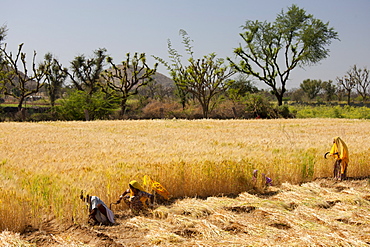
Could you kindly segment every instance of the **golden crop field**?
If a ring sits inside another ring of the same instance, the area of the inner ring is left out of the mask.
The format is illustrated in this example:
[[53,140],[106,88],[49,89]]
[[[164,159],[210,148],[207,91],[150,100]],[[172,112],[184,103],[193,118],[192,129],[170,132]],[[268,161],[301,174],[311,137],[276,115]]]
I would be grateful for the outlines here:
[[[80,222],[86,219],[86,211],[83,204],[78,198],[81,190],[99,197],[108,204],[116,201],[121,193],[126,190],[129,181],[135,179],[141,182],[144,175],[149,175],[167,188],[174,197],[214,196],[239,193],[251,190],[254,185],[251,178],[253,169],[257,169],[273,179],[273,184],[278,185],[287,182],[295,184],[311,180],[318,177],[332,177],[333,159],[323,159],[324,153],[330,149],[334,137],[339,136],[348,144],[350,159],[347,176],[352,177],[369,176],[370,128],[370,120],[322,119],[280,119],[274,120],[163,120],[66,122],[19,123],[9,122],[0,123],[0,220],[0,230],[7,229],[20,232],[28,225],[37,225],[48,218],[55,218],[61,222],[66,221]],[[263,189],[263,185],[259,182],[256,189]]]

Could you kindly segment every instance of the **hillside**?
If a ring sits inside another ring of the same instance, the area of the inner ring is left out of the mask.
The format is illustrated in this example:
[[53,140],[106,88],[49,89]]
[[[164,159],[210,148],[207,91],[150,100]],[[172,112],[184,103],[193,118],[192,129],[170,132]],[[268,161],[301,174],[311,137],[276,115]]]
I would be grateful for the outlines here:
[[[157,84],[161,85],[166,88],[167,87],[174,87],[174,81],[168,77],[161,73],[157,72],[156,72],[154,76],[151,77],[157,82]],[[123,65],[117,65],[117,68],[123,68]],[[106,71],[112,71],[114,75],[114,70],[111,68]],[[128,70],[132,73],[133,71],[133,69],[132,68]],[[144,72],[142,72],[138,74],[140,75]],[[129,74],[128,76],[130,76]]]
[[331,179],[319,179],[299,185],[285,183],[278,187],[269,187],[265,194],[241,193],[236,198],[225,197],[189,198],[174,200],[171,205],[157,207],[150,216],[134,216],[127,210],[115,211],[116,222],[114,226],[58,225],[52,220],[45,222],[41,229],[29,229],[24,235],[17,235],[6,231],[0,234],[0,244],[11,243],[26,246],[34,243],[39,246],[211,246],[370,246],[370,188],[369,179],[350,179],[342,182],[338,182]]
[[156,73],[153,77],[154,80],[158,82],[156,83],[159,84],[166,88],[167,87],[174,87],[175,85],[174,86],[174,81],[168,77],[162,74],[163,73],[156,72]]

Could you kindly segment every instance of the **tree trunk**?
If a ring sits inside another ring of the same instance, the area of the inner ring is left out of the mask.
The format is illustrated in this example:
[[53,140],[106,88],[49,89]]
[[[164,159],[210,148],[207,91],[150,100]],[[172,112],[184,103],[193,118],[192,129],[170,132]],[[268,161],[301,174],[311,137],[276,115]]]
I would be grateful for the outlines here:
[[283,103],[283,94],[276,93],[275,95],[277,99],[278,103],[278,106],[281,106]]
[[348,92],[347,97],[347,104],[350,105],[350,98],[351,90],[346,91]]
[[127,108],[126,102],[127,104],[127,98],[123,98],[121,101],[121,107],[120,116],[123,117],[125,115],[126,111],[126,106]]

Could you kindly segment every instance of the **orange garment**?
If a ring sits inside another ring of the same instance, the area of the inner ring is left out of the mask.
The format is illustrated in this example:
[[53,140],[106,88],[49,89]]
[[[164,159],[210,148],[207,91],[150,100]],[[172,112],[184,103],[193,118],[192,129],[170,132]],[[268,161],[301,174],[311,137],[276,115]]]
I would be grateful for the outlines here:
[[157,182],[150,177],[151,176],[145,175],[144,178],[144,186],[146,186],[150,188],[156,192],[160,195],[166,200],[168,200],[170,196],[170,194],[166,189],[166,188],[162,186],[159,182]]
[[348,165],[349,161],[349,155],[347,146],[343,140],[339,137],[335,137],[333,143],[333,145],[330,152],[330,155],[334,156],[336,159],[337,160],[341,160],[341,174],[344,174]]

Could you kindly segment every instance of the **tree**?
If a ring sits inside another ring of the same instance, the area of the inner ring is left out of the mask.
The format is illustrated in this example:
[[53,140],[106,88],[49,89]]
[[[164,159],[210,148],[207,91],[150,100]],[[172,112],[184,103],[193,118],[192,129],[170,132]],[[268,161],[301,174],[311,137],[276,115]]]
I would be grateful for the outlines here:
[[[181,60],[182,56],[172,47],[172,43],[169,39],[167,42],[169,57],[171,61],[171,63],[170,64],[160,57],[154,56],[153,57],[166,67],[169,72],[171,77],[175,84],[176,88],[175,94],[179,97],[183,110],[185,109],[187,103],[189,98],[190,98],[190,93],[182,86],[186,80],[186,72]],[[183,36],[183,40],[185,40],[189,43],[190,42],[189,37],[187,37]],[[186,31],[180,30],[180,34],[185,32]],[[193,52],[190,50],[188,50],[188,52]]]
[[190,39],[186,31],[180,29],[180,34],[183,39],[183,43],[189,56],[187,66],[182,65],[181,57],[169,44],[169,49],[170,59],[172,60],[172,64],[170,65],[162,60],[160,60],[169,70],[172,76],[172,78],[180,89],[190,93],[198,100],[202,108],[204,118],[207,118],[215,103],[211,101],[221,93],[226,91],[233,81],[228,79],[235,73],[231,68],[224,63],[224,59],[220,58],[217,58],[215,52],[198,59],[194,58]]
[[[88,104],[90,104],[94,93],[98,92],[100,88],[98,83],[100,78],[100,75],[104,68],[104,63],[106,56],[106,49],[102,48],[95,51],[93,57],[89,59],[85,57],[85,55],[76,56],[74,60],[71,63],[71,67],[72,73],[67,71],[69,76],[77,90],[81,91],[85,91],[87,93],[86,102]],[[85,109],[86,120],[90,119],[89,109]]]
[[239,74],[235,79],[228,89],[227,92],[228,97],[234,101],[238,101],[242,98],[248,93],[256,93],[260,90],[255,86],[251,80],[248,80],[248,76],[244,74]]
[[[6,75],[6,71],[3,70],[3,67],[4,69],[6,65],[7,67],[6,61],[4,61],[2,52],[0,50],[0,82],[4,80],[4,78]],[[3,42],[5,39],[7,35],[7,31],[8,31],[7,27],[4,23],[4,25],[0,27],[0,47],[2,46]],[[0,90],[1,92],[3,88],[0,88]]]
[[349,77],[353,80],[356,85],[356,89],[357,91],[362,97],[363,102],[365,102],[367,100],[368,94],[368,89],[370,85],[369,74],[369,70],[365,67],[362,69],[357,68],[357,67],[355,64],[347,73]]
[[355,88],[356,84],[354,78],[348,75],[346,75],[342,77],[341,78],[337,77],[338,86],[343,88],[346,92],[347,96],[347,104],[350,105],[350,101],[351,95],[352,90]]
[[46,53],[44,57],[44,65],[47,69],[46,70],[46,79],[45,83],[46,89],[50,99],[50,103],[52,107],[53,108],[54,108],[55,102],[56,99],[68,74],[67,72],[67,68],[63,68],[57,59],[53,57],[54,56],[50,53]]
[[293,101],[298,102],[296,103],[301,102],[299,103],[303,102],[304,95],[304,91],[300,88],[296,88],[292,89],[288,91],[287,90],[287,94],[290,96],[290,100]]
[[[108,119],[109,115],[116,109],[117,105],[115,99],[106,95],[106,94],[101,91],[96,92],[91,96],[85,91],[74,90],[66,98],[61,101],[61,106],[56,109],[63,120],[87,120]],[[86,116],[87,112],[89,113],[89,116]],[[89,100],[86,99],[89,98]]]
[[300,84],[300,88],[304,91],[309,98],[311,100],[315,98],[319,93],[322,89],[322,84],[323,84],[321,80],[316,80],[306,79]]
[[[4,48],[0,47],[0,50],[4,56],[5,61],[2,66],[1,71],[5,71],[7,73],[3,78],[2,83],[2,87],[5,91],[4,93],[17,99],[18,101],[18,111],[22,110],[23,103],[27,97],[36,93],[37,93],[44,83],[46,71],[46,68],[44,64],[40,64],[37,68],[35,60],[36,56],[36,51],[34,51],[32,66],[32,74],[28,74],[28,69],[26,65],[26,53],[22,52],[23,43],[19,45],[18,51],[15,57],[13,57],[12,52],[8,53],[6,50],[6,45]],[[21,66],[22,72],[19,67],[19,66]]]
[[86,91],[90,96],[99,89],[98,82],[100,77],[100,73],[104,70],[104,63],[106,56],[106,49],[102,48],[95,51],[93,57],[89,59],[84,56],[86,55],[80,55],[75,57],[75,58],[71,63],[71,67],[72,73],[67,72],[69,76],[77,90]]
[[121,65],[116,65],[111,57],[107,57],[107,61],[111,66],[110,70],[106,70],[102,73],[102,77],[105,81],[102,82],[102,88],[107,94],[112,92],[115,96],[121,99],[121,117],[126,113],[127,100],[130,96],[138,94],[138,89],[148,84],[152,80],[152,76],[156,73],[156,69],[158,64],[155,64],[153,69],[150,69],[146,62],[146,57],[145,53],[139,54],[135,53],[131,60],[129,52],[127,53],[127,57],[125,61],[123,61]]
[[326,100],[329,102],[333,99],[336,93],[337,89],[337,88],[330,79],[329,81],[325,81],[322,83],[322,87],[325,93]]
[[2,43],[5,39],[7,35],[8,29],[6,25],[4,23],[4,25],[0,27],[0,45],[1,47]]
[[328,57],[330,51],[325,47],[329,45],[333,39],[338,39],[338,36],[334,29],[329,27],[329,23],[324,23],[320,20],[315,18],[311,14],[307,14],[305,10],[300,8],[293,4],[286,12],[281,12],[272,23],[265,21],[264,22],[247,20],[243,28],[246,31],[240,34],[247,46],[233,49],[235,54],[241,61],[238,63],[233,61],[229,58],[232,67],[238,71],[255,77],[271,87],[273,95],[277,98],[278,104],[282,106],[284,93],[286,92],[286,85],[292,72],[297,66],[302,67],[316,64],[323,59]]

